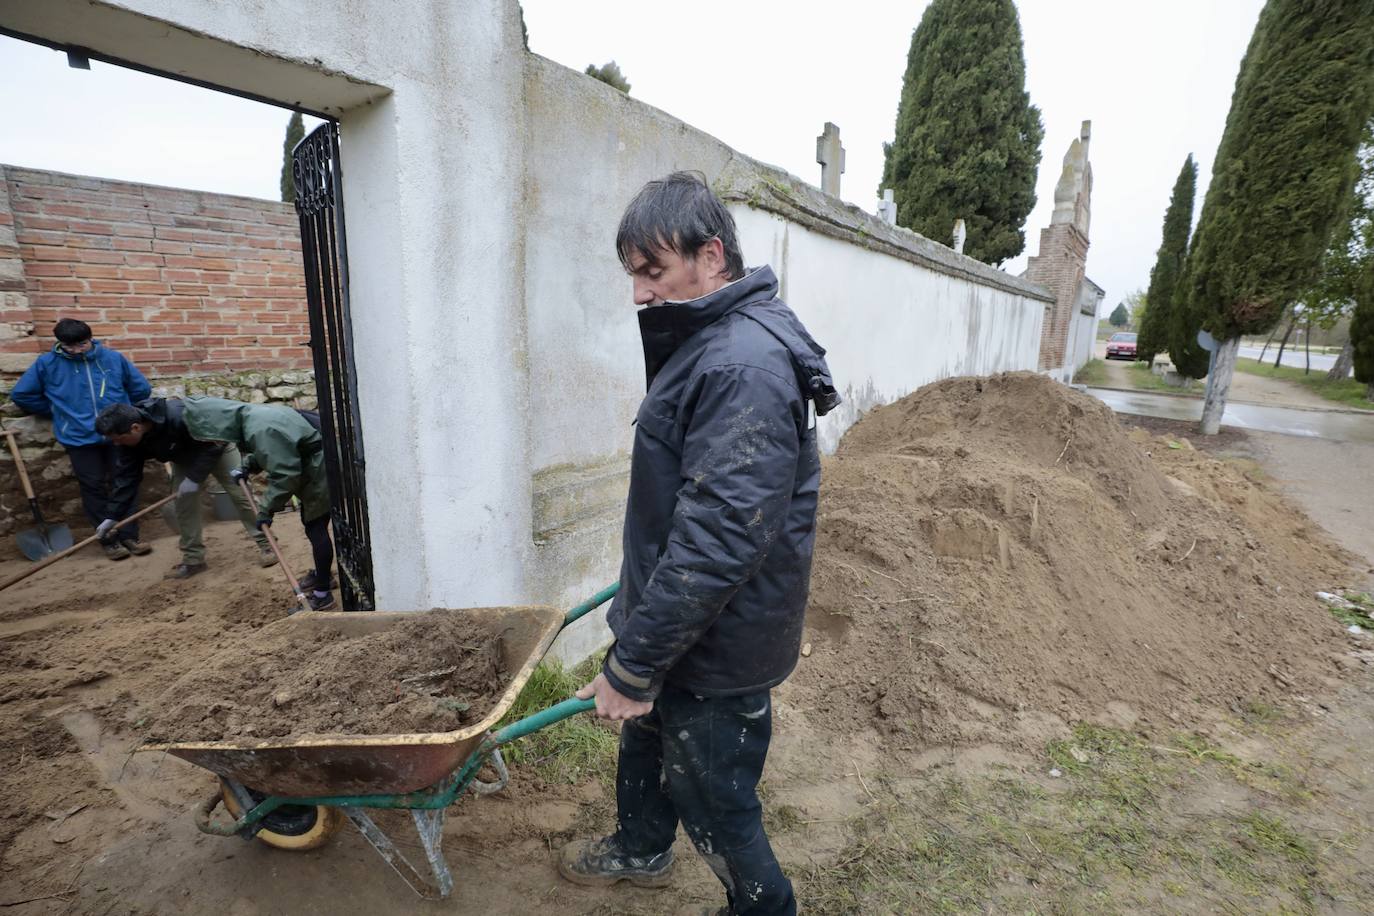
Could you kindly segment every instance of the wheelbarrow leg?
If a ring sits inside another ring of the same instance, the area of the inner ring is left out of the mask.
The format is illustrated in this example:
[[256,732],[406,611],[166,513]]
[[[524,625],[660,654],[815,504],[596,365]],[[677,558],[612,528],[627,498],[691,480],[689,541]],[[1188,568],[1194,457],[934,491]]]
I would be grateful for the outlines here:
[[452,875],[442,854],[442,835],[446,809],[439,808],[430,810],[412,809],[411,814],[431,868],[441,897],[446,898],[452,893],[453,887]]
[[442,855],[441,846],[444,808],[431,811],[411,810],[434,877],[433,883],[426,879],[408,860],[361,807],[344,807],[341,809],[378,853],[419,896],[427,899],[446,898],[451,894],[453,887],[452,876]]

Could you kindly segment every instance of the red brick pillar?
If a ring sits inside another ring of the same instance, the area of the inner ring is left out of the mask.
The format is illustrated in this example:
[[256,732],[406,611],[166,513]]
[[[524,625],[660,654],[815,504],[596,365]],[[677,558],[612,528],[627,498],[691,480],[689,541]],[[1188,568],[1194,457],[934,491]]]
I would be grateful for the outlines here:
[[1080,287],[1084,278],[1089,239],[1072,223],[1053,223],[1041,232],[1039,254],[1029,258],[1025,279],[1049,289],[1055,296],[1055,304],[1048,306],[1043,325],[1038,365],[1041,371],[1065,366],[1068,335],[1076,313]]

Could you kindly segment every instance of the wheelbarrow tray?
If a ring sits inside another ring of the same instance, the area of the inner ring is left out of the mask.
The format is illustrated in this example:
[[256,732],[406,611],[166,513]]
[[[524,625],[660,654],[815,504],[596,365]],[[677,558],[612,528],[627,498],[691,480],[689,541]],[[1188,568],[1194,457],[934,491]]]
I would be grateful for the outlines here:
[[518,606],[404,612],[332,613],[302,613],[274,622],[267,627],[328,628],[355,634],[375,633],[419,615],[465,614],[493,635],[500,634],[503,668],[516,673],[504,692],[480,721],[453,732],[379,735],[327,735],[296,738],[158,744],[143,746],[141,751],[164,751],[265,794],[298,798],[408,793],[432,786],[458,769],[510,708],[563,625],[564,612],[549,606]]

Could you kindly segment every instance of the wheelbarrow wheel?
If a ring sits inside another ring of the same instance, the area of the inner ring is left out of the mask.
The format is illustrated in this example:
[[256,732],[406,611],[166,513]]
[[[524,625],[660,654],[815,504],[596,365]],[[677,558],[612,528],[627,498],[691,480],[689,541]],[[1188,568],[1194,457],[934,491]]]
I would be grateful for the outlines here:
[[[254,836],[266,845],[287,851],[308,851],[324,846],[343,825],[346,819],[339,809],[328,806],[283,805],[263,818],[264,827]],[[244,812],[231,790],[221,780],[221,798],[226,811],[237,820]],[[266,797],[249,789],[256,801]]]

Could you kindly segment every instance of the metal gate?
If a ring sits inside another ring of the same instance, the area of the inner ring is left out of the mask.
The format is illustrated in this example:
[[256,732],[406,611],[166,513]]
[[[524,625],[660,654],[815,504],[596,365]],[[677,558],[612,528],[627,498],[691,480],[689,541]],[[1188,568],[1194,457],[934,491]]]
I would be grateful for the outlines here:
[[375,605],[365,478],[365,458],[359,412],[348,293],[348,280],[337,122],[327,121],[302,140],[293,151],[293,172],[301,235],[313,360],[331,500],[331,518],[337,553],[342,604],[345,610],[372,610]]

